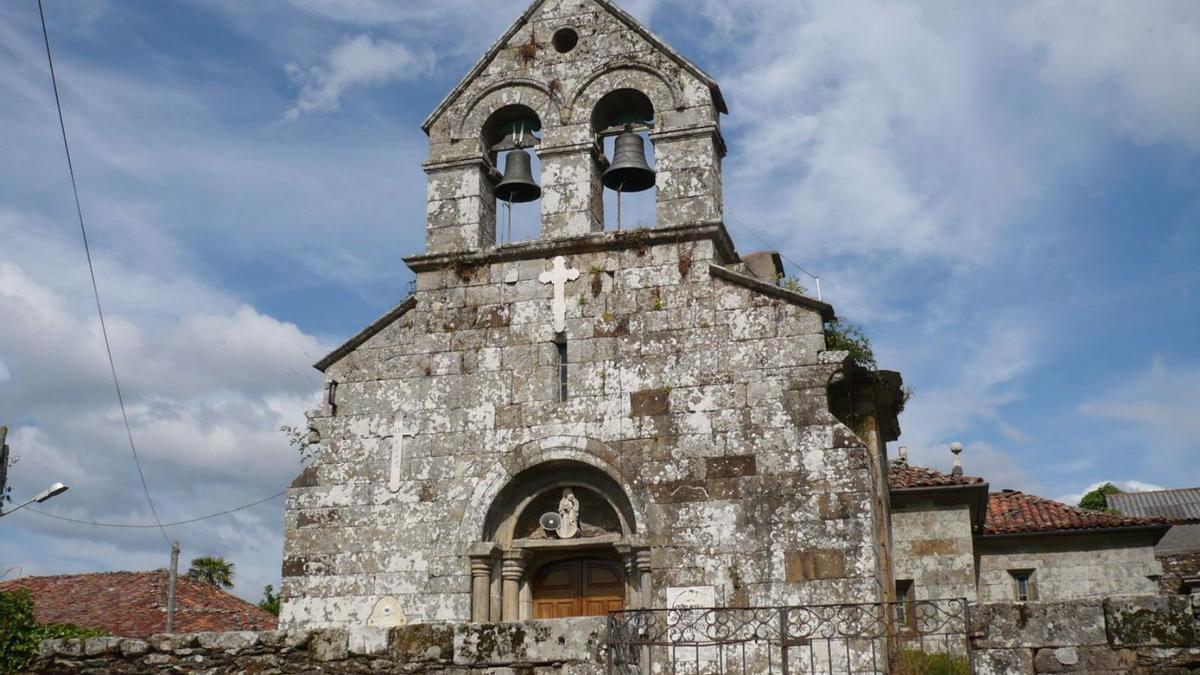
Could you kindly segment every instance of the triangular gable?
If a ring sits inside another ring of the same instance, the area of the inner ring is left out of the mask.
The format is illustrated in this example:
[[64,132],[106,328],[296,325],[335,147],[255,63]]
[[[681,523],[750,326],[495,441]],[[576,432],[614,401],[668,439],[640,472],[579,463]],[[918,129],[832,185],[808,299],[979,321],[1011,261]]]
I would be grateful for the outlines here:
[[[678,65],[709,87],[717,110],[722,113],[728,113],[727,105],[715,80],[701,69],[668,45],[629,14],[609,0],[591,0],[616,18],[654,47],[665,54]],[[475,79],[480,75],[515,34],[525,25],[547,0],[535,0],[494,44],[426,119],[420,128],[427,133],[441,116],[462,94]]]
[[356,334],[319,361],[314,366],[317,370],[324,372],[334,364],[415,307],[417,303],[415,296],[410,296]]

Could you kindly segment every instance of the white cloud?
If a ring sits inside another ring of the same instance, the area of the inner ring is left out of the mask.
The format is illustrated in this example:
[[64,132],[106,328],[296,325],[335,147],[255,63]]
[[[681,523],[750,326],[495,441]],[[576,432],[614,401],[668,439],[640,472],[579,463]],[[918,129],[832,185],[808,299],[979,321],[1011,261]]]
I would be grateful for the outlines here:
[[1175,361],[1160,355],[1154,357],[1144,371],[1132,377],[1122,377],[1111,389],[1080,405],[1080,411],[1112,425],[1116,435],[1127,444],[1125,452],[1139,459],[1149,467],[1160,471],[1167,467],[1175,467],[1170,474],[1183,485],[1200,481],[1200,472],[1195,461],[1200,454],[1200,388],[1200,365]]
[[1013,11],[1007,24],[1016,41],[1037,55],[1039,76],[1069,96],[1082,96],[1090,104],[1099,104],[1098,110],[1120,130],[1142,143],[1182,142],[1200,151],[1200,29],[1200,13],[1192,0],[1162,0],[1151,3],[1097,2],[1075,0],[1060,2],[1031,2]]
[[[194,517],[258,499],[282,490],[301,468],[278,427],[301,424],[321,380],[309,364],[329,346],[292,324],[277,320],[189,275],[169,244],[152,260],[131,266],[93,250],[102,291],[108,290],[108,324],[135,441],[160,516],[166,522]],[[72,489],[39,509],[79,519],[130,523],[153,522],[133,463],[111,381],[80,246],[32,217],[9,211],[0,213],[0,237],[14,244],[0,250],[0,348],[9,378],[0,389],[0,411],[20,422],[8,439],[19,460],[9,475],[17,497],[26,496],[57,480]],[[14,516],[13,535],[22,549],[39,551],[14,560],[24,573],[154,568],[164,565],[161,536],[154,529],[100,529],[49,519],[32,512]],[[276,583],[281,544],[279,500],[234,515],[173,529],[191,555],[226,555],[238,565],[238,592],[255,599],[265,583]]]
[[1074,506],[1078,504],[1084,495],[1106,484],[1112,484],[1124,492],[1138,492],[1155,491],[1165,489],[1163,486],[1138,480],[1115,480],[1102,480],[1091,483],[1078,492],[1066,494],[1056,498],[1057,501]]
[[376,41],[367,35],[359,35],[345,40],[330,51],[325,64],[305,69],[290,64],[289,72],[304,86],[295,104],[286,114],[287,120],[294,120],[305,113],[334,111],[339,108],[343,94],[350,88],[377,85],[394,81],[416,79],[428,73],[432,68],[433,60],[431,56],[423,56],[416,54],[404,45],[387,40]]

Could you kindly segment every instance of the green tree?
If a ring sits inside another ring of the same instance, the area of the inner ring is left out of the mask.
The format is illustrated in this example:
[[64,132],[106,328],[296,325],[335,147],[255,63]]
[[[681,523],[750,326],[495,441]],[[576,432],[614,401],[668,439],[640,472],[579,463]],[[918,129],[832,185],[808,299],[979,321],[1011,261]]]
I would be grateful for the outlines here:
[[1086,493],[1081,499],[1078,506],[1087,510],[1100,511],[1109,511],[1113,510],[1108,506],[1107,496],[1115,494],[1122,494],[1122,490],[1111,483],[1107,483],[1097,488]]
[[233,588],[234,564],[220,557],[202,556],[192,560],[187,575],[190,578],[226,588]]
[[258,607],[278,617],[280,611],[281,600],[278,595],[274,593],[273,586],[269,584],[265,586],[263,593],[265,597],[258,603]]
[[0,674],[17,673],[24,669],[37,653],[40,642],[45,639],[68,639],[96,637],[104,635],[104,631],[93,629],[85,629],[69,624],[38,624],[35,618],[32,594],[27,588],[18,588],[11,591],[0,591]]

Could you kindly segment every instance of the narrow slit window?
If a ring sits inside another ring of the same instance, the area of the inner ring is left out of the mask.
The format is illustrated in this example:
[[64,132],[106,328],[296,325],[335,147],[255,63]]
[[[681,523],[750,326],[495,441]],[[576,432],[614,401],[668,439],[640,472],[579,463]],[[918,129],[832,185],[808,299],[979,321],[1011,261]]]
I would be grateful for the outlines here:
[[896,594],[895,617],[897,624],[904,625],[909,624],[911,617],[910,606],[913,599],[913,580],[896,580]]
[[336,380],[332,380],[328,383],[327,394],[327,404],[329,405],[332,417],[337,415],[337,402],[336,397],[338,384]]
[[1036,590],[1034,580],[1034,570],[1011,570],[1010,573],[1013,579],[1015,595],[1018,602],[1028,602],[1036,600]]
[[561,402],[567,401],[569,395],[568,384],[569,365],[568,356],[568,348],[565,339],[556,343],[558,359],[558,400]]

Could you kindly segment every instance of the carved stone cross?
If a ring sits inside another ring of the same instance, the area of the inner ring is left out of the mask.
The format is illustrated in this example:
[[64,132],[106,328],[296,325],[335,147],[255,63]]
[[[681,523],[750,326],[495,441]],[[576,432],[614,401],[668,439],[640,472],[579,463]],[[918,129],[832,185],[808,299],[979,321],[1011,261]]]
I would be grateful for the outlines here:
[[389,490],[393,493],[398,492],[401,486],[401,477],[402,465],[404,457],[404,440],[406,436],[410,437],[415,435],[409,428],[407,420],[403,419],[400,423],[395,436],[392,450],[390,466],[390,473],[388,485]]
[[539,277],[539,281],[544,284],[551,282],[554,286],[554,297],[552,303],[552,308],[554,316],[554,332],[563,332],[565,328],[566,300],[565,293],[565,285],[567,281],[572,281],[580,277],[580,270],[573,268],[567,269],[564,256],[558,256],[554,258],[552,270],[542,272]]

